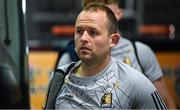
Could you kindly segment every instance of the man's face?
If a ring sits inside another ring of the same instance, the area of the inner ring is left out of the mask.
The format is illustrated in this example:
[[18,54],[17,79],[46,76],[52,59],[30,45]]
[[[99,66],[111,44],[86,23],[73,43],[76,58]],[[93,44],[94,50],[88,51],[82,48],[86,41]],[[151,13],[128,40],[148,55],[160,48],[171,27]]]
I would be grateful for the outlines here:
[[97,10],[99,11],[97,12],[91,12],[85,11],[81,12],[76,21],[75,28],[75,39],[76,51],[78,55],[81,60],[87,62],[98,61],[102,60],[109,55],[110,51],[110,47],[111,37],[109,37],[107,26],[107,20],[105,12]]

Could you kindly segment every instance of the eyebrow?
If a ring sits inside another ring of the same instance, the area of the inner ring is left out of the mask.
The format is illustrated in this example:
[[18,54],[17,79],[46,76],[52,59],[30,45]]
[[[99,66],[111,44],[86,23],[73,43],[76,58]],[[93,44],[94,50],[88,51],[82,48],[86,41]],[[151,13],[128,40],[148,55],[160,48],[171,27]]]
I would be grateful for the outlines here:
[[85,26],[87,27],[80,25],[82,26],[77,26],[74,28],[78,29],[82,29],[82,28],[86,30],[92,30],[99,31],[97,28],[93,27]]

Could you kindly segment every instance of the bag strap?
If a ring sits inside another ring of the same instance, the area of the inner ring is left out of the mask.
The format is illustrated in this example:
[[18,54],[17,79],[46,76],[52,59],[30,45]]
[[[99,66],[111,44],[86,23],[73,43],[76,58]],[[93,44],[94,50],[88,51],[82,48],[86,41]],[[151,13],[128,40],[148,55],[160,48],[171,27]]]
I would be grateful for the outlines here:
[[133,41],[131,41],[133,46],[136,58],[139,65],[141,69],[143,74],[145,74],[145,72],[140,62],[139,55],[138,57],[137,47],[135,43],[137,42],[135,41],[131,40]]
[[75,62],[74,62],[70,64],[67,69],[65,73],[62,69],[55,69],[53,77],[50,83],[49,88],[47,94],[46,101],[44,109],[55,109],[55,104],[56,98],[60,89],[61,89],[62,85],[63,85],[65,76],[68,74],[71,69],[75,64]]

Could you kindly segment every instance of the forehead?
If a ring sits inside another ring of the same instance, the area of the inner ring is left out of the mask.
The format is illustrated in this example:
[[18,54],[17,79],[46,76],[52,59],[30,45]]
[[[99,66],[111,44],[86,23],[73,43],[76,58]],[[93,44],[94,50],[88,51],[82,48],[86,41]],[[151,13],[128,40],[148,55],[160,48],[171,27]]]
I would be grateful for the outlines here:
[[98,10],[96,11],[82,11],[79,15],[76,21],[76,25],[79,24],[83,23],[90,24],[99,25],[97,24],[102,25],[106,25],[107,17],[106,18],[106,13],[104,11]]

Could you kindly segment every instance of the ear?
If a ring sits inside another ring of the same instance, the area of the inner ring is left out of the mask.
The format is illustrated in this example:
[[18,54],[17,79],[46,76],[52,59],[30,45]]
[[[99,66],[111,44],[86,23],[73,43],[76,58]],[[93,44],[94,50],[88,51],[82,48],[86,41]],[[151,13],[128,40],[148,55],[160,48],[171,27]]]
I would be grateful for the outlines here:
[[119,33],[114,33],[116,34],[113,34],[109,37],[111,38],[110,43],[110,47],[113,47],[117,45],[119,41],[120,37]]

